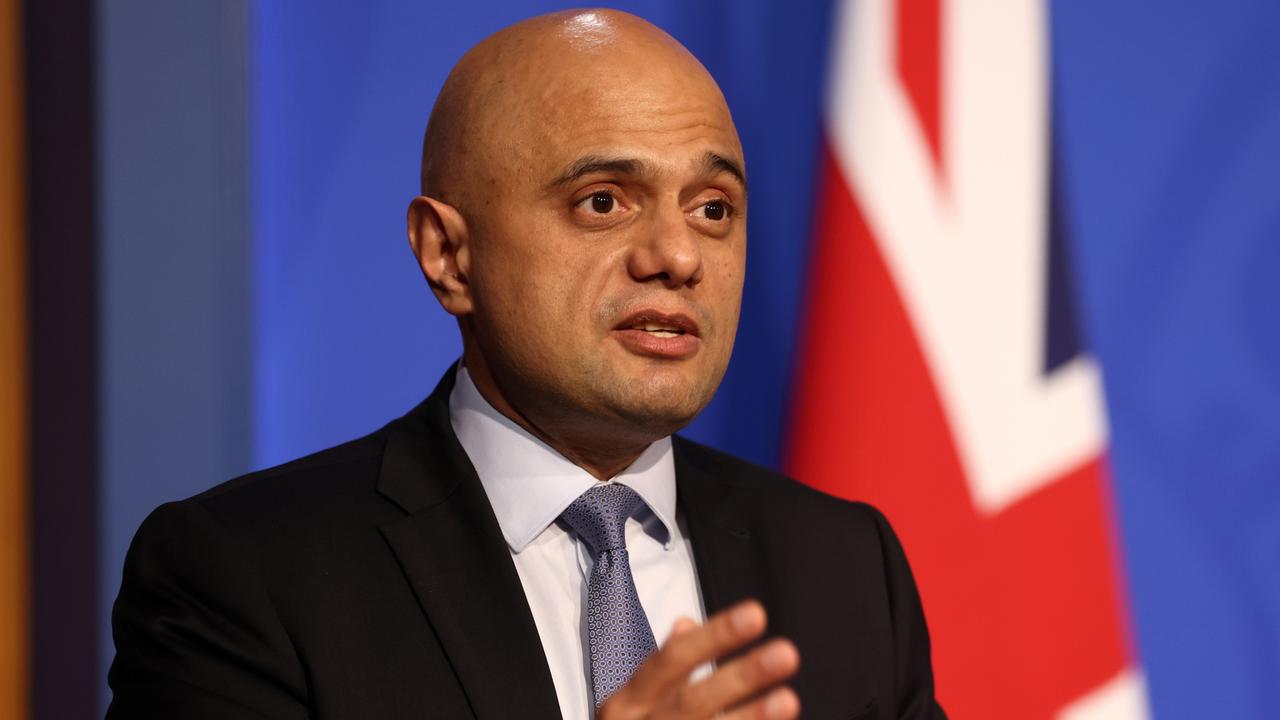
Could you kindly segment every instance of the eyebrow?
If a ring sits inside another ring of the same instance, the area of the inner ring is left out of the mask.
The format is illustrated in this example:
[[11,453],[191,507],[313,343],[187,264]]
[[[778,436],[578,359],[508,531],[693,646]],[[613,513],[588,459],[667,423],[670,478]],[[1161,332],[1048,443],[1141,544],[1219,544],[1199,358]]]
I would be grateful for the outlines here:
[[[653,169],[642,160],[631,158],[611,157],[599,155],[586,155],[573,162],[566,170],[549,184],[548,188],[560,188],[572,184],[586,176],[599,173],[633,176],[642,176],[652,174]],[[735,178],[745,191],[747,187],[745,174],[738,163],[717,153],[708,150],[698,162],[702,174],[711,175],[725,172]]]
[[555,188],[562,187],[573,183],[585,176],[600,173],[610,173],[622,175],[638,176],[650,173],[650,168],[643,162],[637,159],[623,158],[613,158],[597,155],[587,155],[574,162],[558,177],[550,183],[550,187]]
[[734,177],[742,187],[744,192],[748,189],[745,174],[739,164],[733,160],[710,151],[704,154],[702,161],[702,169],[705,174],[727,173]]

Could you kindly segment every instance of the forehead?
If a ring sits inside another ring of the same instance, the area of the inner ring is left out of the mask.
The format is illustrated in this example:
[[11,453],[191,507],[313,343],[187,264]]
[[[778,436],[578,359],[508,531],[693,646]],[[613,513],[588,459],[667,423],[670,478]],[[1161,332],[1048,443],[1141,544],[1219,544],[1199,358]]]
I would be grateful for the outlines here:
[[668,57],[646,63],[644,58],[623,56],[604,59],[582,54],[531,74],[523,85],[506,96],[511,108],[498,118],[505,127],[498,135],[511,141],[504,154],[541,173],[558,168],[584,154],[618,152],[652,161],[657,166],[698,162],[709,152],[728,157],[741,164],[741,148],[731,117],[717,86],[694,60]]

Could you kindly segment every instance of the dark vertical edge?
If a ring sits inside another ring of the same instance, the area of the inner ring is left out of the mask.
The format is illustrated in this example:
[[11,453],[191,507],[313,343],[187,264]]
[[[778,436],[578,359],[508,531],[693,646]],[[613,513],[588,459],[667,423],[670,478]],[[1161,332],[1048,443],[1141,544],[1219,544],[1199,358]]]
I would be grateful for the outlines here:
[[94,28],[95,4],[90,0],[41,0],[24,4],[28,148],[28,197],[31,384],[32,630],[32,718],[82,718],[96,715],[97,633],[96,627],[99,449],[98,445],[97,204],[95,135]]
[[1080,330],[1078,300],[1070,248],[1073,239],[1066,193],[1063,162],[1059,146],[1058,123],[1051,121],[1050,130],[1047,208],[1048,250],[1046,258],[1046,308],[1044,348],[1046,374],[1051,373],[1087,350]]

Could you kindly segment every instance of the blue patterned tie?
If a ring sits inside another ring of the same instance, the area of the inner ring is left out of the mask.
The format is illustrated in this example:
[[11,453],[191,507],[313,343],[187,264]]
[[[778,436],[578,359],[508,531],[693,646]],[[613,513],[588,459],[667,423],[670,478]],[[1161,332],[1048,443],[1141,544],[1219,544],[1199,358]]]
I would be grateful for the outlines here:
[[593,559],[593,565],[588,582],[587,612],[594,700],[597,707],[631,678],[637,668],[656,648],[656,642],[635,587],[625,543],[625,522],[645,503],[634,490],[622,484],[601,484],[581,494],[560,516],[586,545]]

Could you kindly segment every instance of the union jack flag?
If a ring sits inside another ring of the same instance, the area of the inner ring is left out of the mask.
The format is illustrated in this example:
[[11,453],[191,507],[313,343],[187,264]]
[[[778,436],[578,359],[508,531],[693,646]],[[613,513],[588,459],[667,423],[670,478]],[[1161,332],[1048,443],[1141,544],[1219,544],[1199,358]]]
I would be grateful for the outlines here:
[[808,310],[799,361],[788,468],[793,475],[832,494],[873,502],[895,523],[911,559],[931,627],[939,699],[954,718],[1138,719],[1149,716],[1141,672],[1131,642],[1106,463],[1107,432],[1099,371],[1075,323],[1066,215],[1056,194],[1047,11],[1043,2],[967,2],[940,0],[860,0],[840,9],[834,43]]

